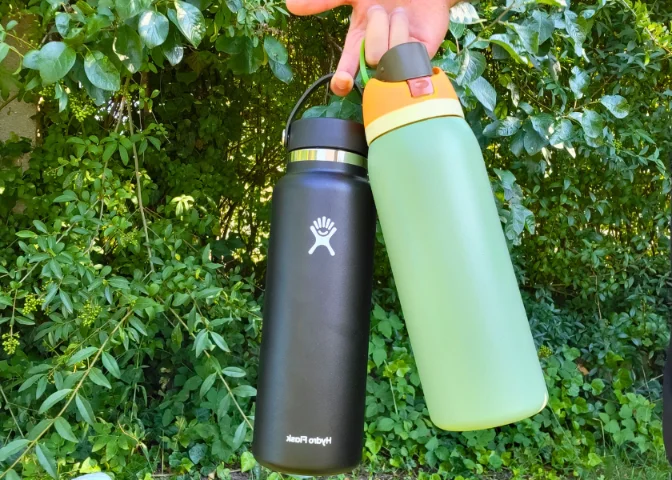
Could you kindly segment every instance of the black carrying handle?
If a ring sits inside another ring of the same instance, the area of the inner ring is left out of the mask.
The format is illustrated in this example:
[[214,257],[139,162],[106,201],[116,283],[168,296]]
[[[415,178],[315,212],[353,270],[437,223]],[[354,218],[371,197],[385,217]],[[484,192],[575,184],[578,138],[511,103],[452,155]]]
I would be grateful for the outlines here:
[[[290,132],[291,125],[295,119],[296,115],[307,99],[317,88],[329,82],[333,77],[335,73],[329,73],[320,78],[311,85],[303,94],[299,99],[292,110],[287,120],[283,136],[283,143],[286,148],[289,142]],[[354,81],[354,86],[363,98],[363,92],[360,86]]]

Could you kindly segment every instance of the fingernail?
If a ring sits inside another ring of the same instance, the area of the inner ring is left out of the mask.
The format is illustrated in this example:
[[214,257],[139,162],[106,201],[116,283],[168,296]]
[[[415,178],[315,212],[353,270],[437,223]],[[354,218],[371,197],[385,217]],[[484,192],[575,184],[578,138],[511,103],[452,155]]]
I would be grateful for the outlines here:
[[342,78],[336,77],[334,80],[334,86],[341,92],[350,90],[352,88],[351,81],[349,78]]
[[400,13],[404,14],[405,13],[405,9],[402,7],[397,7],[390,13],[390,17],[394,16],[396,14],[400,14]]

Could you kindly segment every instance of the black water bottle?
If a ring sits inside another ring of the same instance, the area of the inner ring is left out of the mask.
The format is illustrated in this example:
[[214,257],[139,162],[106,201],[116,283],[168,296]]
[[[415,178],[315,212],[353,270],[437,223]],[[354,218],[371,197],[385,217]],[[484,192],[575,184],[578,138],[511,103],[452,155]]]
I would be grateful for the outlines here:
[[274,187],[258,388],[252,451],[260,464],[280,472],[303,475],[325,475],[352,471],[361,460],[364,419],[366,375],[375,229],[375,209],[366,169],[367,146],[364,129],[360,123],[332,118],[308,118],[292,121],[309,94],[330,80],[330,74],[314,83],[304,94],[290,115],[285,132],[285,142],[289,155],[287,173]]

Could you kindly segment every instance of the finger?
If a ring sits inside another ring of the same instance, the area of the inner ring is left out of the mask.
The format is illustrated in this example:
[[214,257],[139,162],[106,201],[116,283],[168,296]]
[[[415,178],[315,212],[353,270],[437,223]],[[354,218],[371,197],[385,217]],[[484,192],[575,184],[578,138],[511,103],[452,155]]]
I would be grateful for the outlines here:
[[344,47],[337,68],[336,72],[331,82],[332,91],[337,95],[341,96],[345,96],[352,90],[354,83],[354,78],[358,70],[359,64],[359,53],[361,46],[361,42],[364,36],[364,30],[353,17],[353,22],[347,35]]
[[409,21],[404,9],[400,8],[395,10],[390,14],[389,41],[389,49],[409,41]]
[[372,66],[377,65],[381,57],[389,49],[389,35],[390,31],[389,16],[383,7],[377,5],[370,8],[367,13],[366,39],[365,48],[365,55],[367,63]]
[[346,4],[349,2],[346,0],[287,0],[286,3],[287,9],[293,14],[302,16],[318,14]]

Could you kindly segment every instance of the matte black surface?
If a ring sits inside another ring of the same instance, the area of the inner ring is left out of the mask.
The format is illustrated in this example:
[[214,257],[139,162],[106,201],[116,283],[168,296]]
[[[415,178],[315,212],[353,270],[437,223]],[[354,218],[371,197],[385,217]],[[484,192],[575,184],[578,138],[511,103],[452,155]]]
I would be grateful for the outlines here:
[[326,148],[346,151],[356,153],[364,157],[368,157],[368,147],[364,127],[361,123],[334,118],[306,118],[292,122],[290,134],[288,140],[287,150],[291,151],[309,148]]
[[[253,453],[262,465],[280,472],[307,475],[324,475],[352,471],[361,460],[362,451],[373,254],[375,231],[375,207],[365,168],[331,162],[307,161],[289,164],[287,173],[274,188],[258,389],[254,428]],[[336,229],[330,241],[334,256],[322,245],[309,254],[316,238],[309,227],[322,216],[332,220]],[[331,438],[328,445],[288,442],[288,437]]]
[[384,54],[378,64],[376,71],[375,79],[386,82],[399,82],[421,77],[431,76],[433,72],[429,55],[424,44],[417,42],[409,42],[393,47]]

